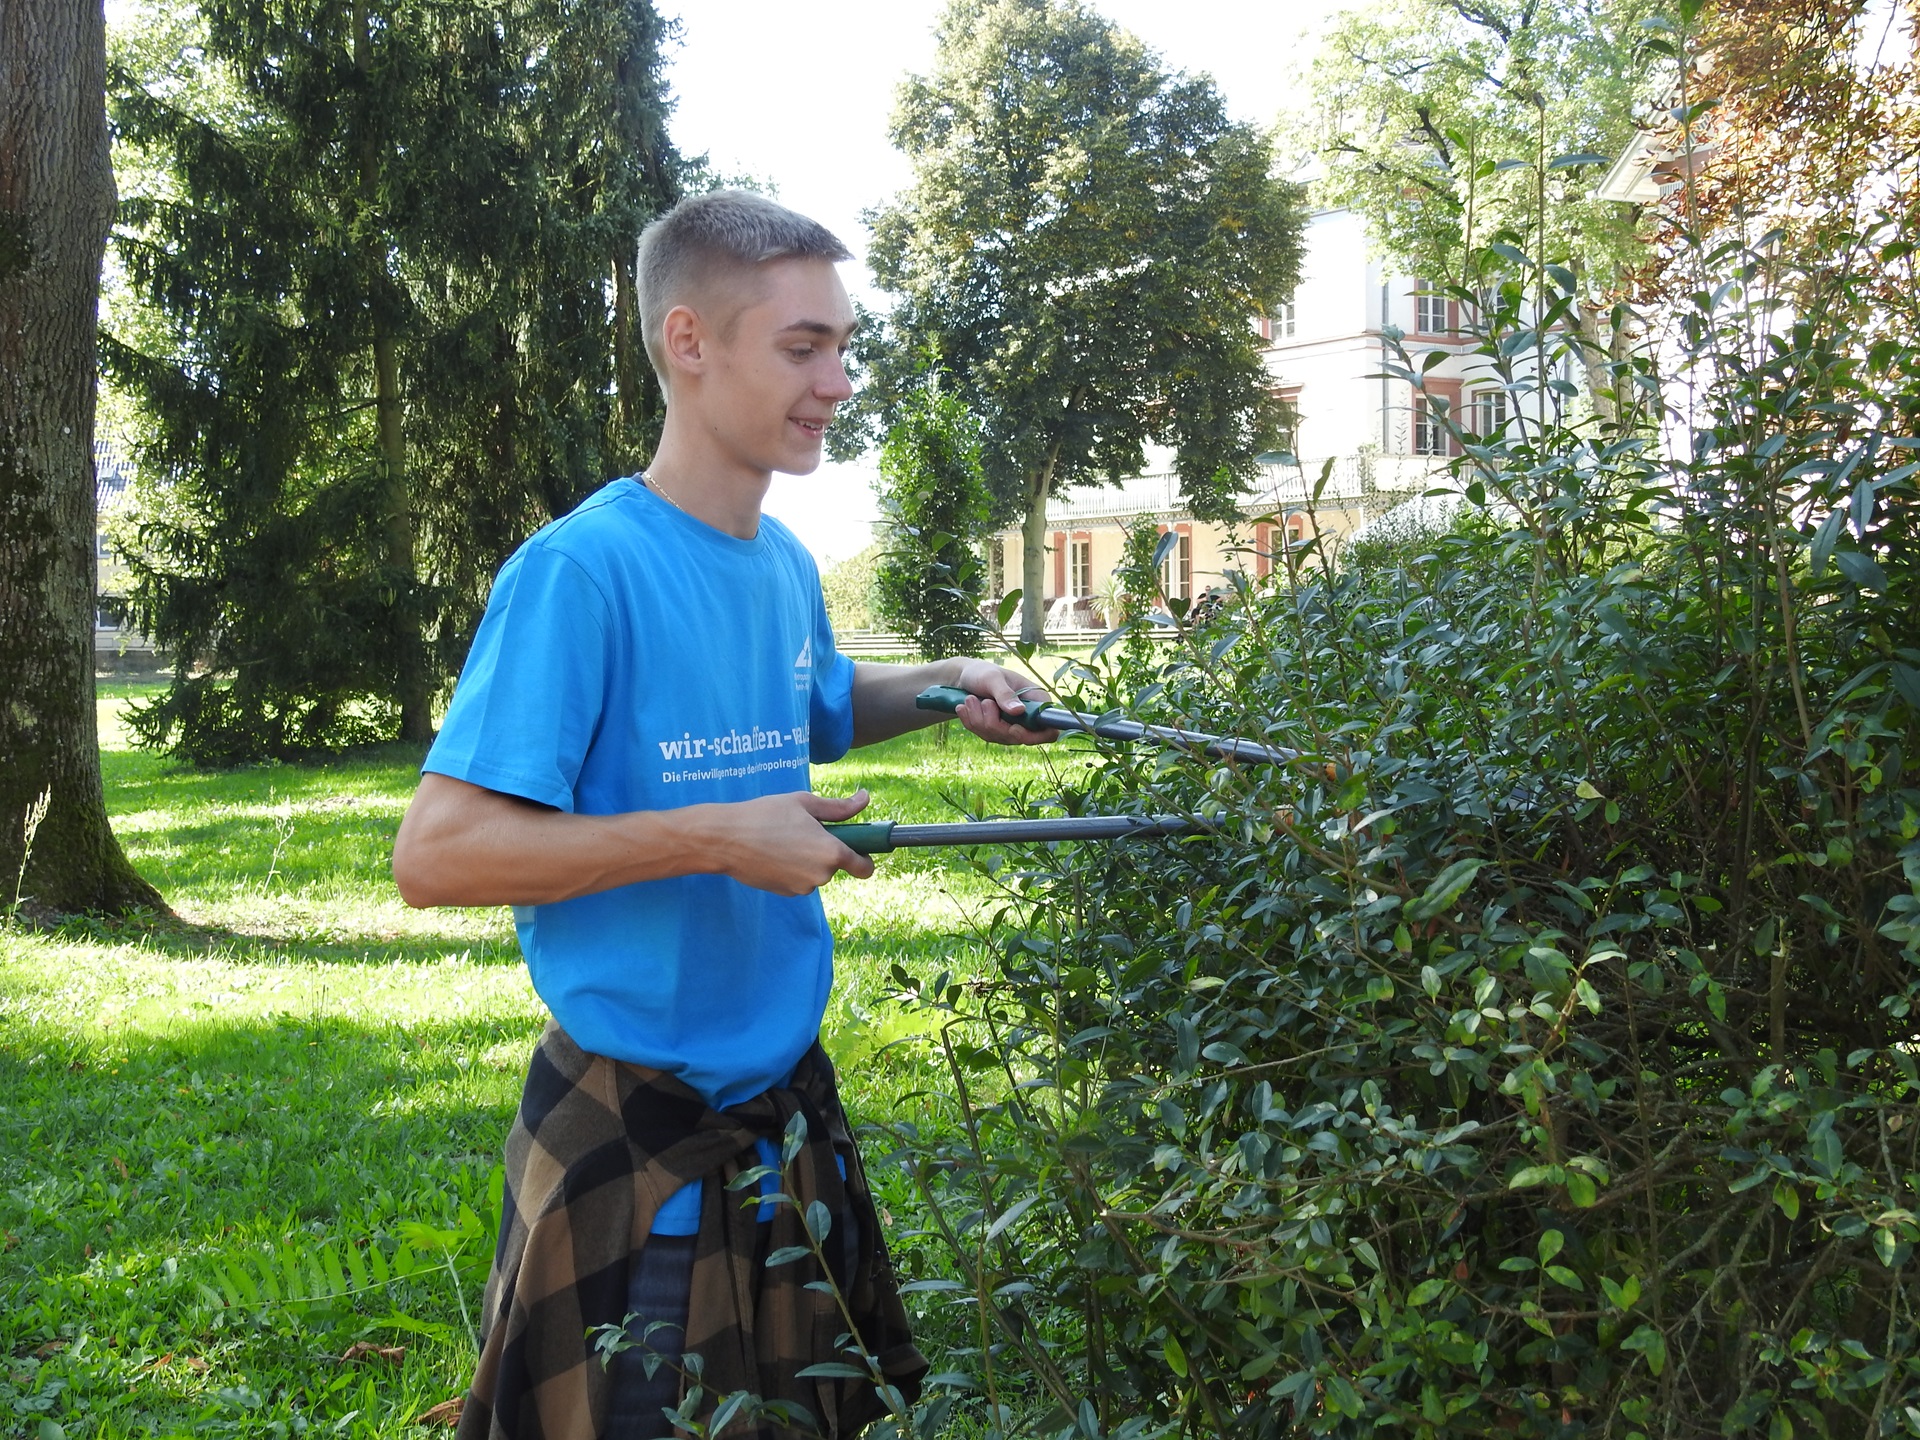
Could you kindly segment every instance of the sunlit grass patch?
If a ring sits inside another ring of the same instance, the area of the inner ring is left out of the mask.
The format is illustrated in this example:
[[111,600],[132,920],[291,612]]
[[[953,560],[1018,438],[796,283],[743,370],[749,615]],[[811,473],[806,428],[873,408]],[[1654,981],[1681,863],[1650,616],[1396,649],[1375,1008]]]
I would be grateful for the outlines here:
[[[378,1437],[413,1435],[412,1417],[463,1387],[472,1360],[467,1330],[490,1235],[458,1259],[464,1290],[443,1265],[339,1300],[233,1303],[222,1287],[237,1269],[400,1247],[403,1234],[455,1232],[463,1206],[481,1211],[545,1012],[528,983],[507,910],[413,911],[400,902],[388,875],[392,837],[416,781],[420,750],[388,746],[323,765],[267,765],[200,773],[129,747],[121,711],[152,686],[122,682],[103,690],[101,729],[107,799],[128,854],[167,898],[175,917],[110,923],[76,920],[54,933],[0,932],[0,1343],[0,1435],[46,1416],[72,1436],[334,1433]],[[916,1096],[933,1082],[922,1021],[887,1002],[895,964],[917,974],[979,969],[978,918],[994,889],[960,851],[884,856],[872,881],[837,880],[824,895],[837,938],[837,983],[822,1030],[855,1120],[931,1115]],[[999,750],[957,734],[909,736],[815,771],[818,790],[872,789],[872,816],[912,822],[956,818],[960,810],[1005,811],[1009,791],[1051,792],[1057,753]],[[346,1364],[337,1358],[359,1339],[406,1350],[401,1358]],[[896,1177],[876,1177],[896,1210],[909,1200]]]

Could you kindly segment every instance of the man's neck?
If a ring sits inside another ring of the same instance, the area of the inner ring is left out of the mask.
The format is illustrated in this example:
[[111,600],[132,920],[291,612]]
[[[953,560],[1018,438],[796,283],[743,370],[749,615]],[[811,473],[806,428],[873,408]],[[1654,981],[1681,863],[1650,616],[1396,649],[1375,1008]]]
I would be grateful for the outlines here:
[[650,486],[672,505],[713,528],[747,541],[757,537],[764,499],[771,482],[771,474],[731,464],[682,432],[670,414],[659,446],[645,473]]

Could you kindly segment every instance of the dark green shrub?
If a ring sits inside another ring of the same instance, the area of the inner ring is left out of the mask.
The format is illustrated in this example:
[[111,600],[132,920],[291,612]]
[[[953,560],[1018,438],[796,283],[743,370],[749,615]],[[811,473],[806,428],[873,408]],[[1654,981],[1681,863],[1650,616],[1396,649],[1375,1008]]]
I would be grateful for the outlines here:
[[[1086,709],[1119,704],[1299,749],[1298,766],[1241,769],[1171,754],[1118,754],[1060,802],[1073,810],[1177,811],[1212,821],[1213,836],[1015,856],[994,973],[902,989],[946,1014],[953,1127],[899,1137],[976,1316],[978,1344],[956,1358],[986,1393],[989,1428],[1065,1434],[1632,1436],[1920,1434],[1920,1283],[1914,1263],[1920,1171],[1920,783],[1906,761],[1920,743],[1920,567],[1915,531],[1920,344],[1869,333],[1851,274],[1887,253],[1859,240],[1827,273],[1787,273],[1763,251],[1725,253],[1669,340],[1666,375],[1645,356],[1613,365],[1624,419],[1603,429],[1553,418],[1462,440],[1470,511],[1452,532],[1340,567],[1308,549],[1273,588],[1244,592],[1138,694],[1097,665],[1084,673]],[[1484,349],[1527,406],[1531,374],[1557,376],[1571,287],[1549,265],[1506,280]]]
[[880,459],[883,552],[874,587],[874,608],[884,625],[913,639],[927,658],[973,653],[977,648],[984,574],[974,546],[987,530],[989,498],[981,467],[979,428],[956,394],[941,392],[936,374],[905,402],[882,447]]

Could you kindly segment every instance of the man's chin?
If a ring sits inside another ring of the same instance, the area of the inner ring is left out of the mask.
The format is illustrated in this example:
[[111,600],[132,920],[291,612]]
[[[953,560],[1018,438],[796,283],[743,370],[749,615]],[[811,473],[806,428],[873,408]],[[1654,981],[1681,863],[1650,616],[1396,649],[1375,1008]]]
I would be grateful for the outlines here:
[[818,469],[824,460],[821,451],[815,451],[810,457],[792,456],[784,457],[783,462],[775,467],[778,473],[798,477],[809,475]]

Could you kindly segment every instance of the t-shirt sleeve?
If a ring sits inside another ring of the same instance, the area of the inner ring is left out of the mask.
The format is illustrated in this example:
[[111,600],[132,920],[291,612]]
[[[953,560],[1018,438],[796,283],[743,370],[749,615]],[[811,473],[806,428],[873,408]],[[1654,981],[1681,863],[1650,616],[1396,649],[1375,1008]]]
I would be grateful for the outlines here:
[[601,717],[607,669],[610,611],[603,594],[579,563],[545,545],[524,546],[501,570],[456,688],[446,719],[422,769],[572,813],[581,766]]
[[810,699],[810,760],[816,764],[827,764],[842,758],[852,748],[854,663],[837,650],[816,571],[813,578],[815,612],[812,644],[815,661]]

